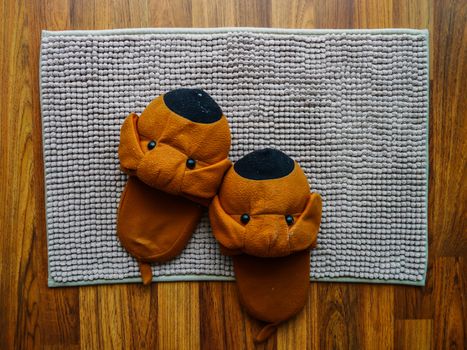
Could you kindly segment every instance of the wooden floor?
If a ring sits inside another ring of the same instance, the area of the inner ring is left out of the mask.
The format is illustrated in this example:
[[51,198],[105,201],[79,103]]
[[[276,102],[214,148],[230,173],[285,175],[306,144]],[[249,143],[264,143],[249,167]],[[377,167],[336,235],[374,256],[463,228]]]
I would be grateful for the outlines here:
[[467,348],[466,313],[466,280],[467,263],[466,212],[467,98],[466,39],[467,2],[463,0],[329,0],[325,1],[277,0],[254,1],[240,0],[213,1],[209,0],[127,0],[85,1],[59,0],[35,1],[3,0],[0,7],[1,29],[0,54],[1,65],[0,186],[0,349],[78,349],[132,348],[137,349],[254,349],[252,337],[260,325],[247,317],[239,307],[235,285],[231,283],[160,283],[147,288],[137,285],[113,285],[93,287],[47,289],[47,268],[38,76],[38,60],[41,30],[90,29],[133,27],[190,27],[247,26],[314,28],[366,28],[405,27],[430,29],[431,67],[429,233],[429,269],[426,287],[313,283],[307,308],[293,320],[280,328],[276,336],[258,349],[462,349]]

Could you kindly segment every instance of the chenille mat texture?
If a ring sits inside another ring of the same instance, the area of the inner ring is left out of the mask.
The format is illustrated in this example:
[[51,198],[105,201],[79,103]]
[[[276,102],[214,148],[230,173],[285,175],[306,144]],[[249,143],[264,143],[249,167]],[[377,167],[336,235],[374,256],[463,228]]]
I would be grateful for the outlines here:
[[[231,160],[235,161],[249,152],[266,147],[278,148],[299,162],[307,175],[312,189],[323,197],[323,215],[318,244],[311,257],[310,280],[424,285],[427,261],[428,100],[428,31],[405,29],[364,30],[297,30],[250,28],[181,29],[129,29],[98,31],[42,32],[40,76],[48,254],[48,283],[50,287],[60,286],[136,282],[140,281],[137,262],[121,247],[116,234],[117,207],[127,177],[120,171],[117,153],[121,123],[130,112],[140,113],[153,98],[174,88],[195,87],[204,89],[219,103],[230,123],[232,135]],[[230,258],[221,255],[205,214],[183,254],[170,262],[153,266],[154,281],[193,280],[233,280],[234,275]]]

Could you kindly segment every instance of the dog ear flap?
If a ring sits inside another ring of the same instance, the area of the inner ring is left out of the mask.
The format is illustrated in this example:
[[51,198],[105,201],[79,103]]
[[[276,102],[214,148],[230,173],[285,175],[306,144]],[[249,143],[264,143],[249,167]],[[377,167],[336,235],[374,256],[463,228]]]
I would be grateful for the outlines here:
[[121,128],[120,137],[120,142],[118,150],[118,153],[122,170],[130,174],[134,173],[137,168],[139,163],[144,155],[140,145],[139,139],[139,135],[137,129],[138,117],[135,113],[131,113],[124,121]]
[[223,209],[219,200],[218,196],[215,196],[209,207],[209,216],[212,229],[216,238],[221,245],[223,252],[233,255],[238,254],[239,249],[243,248],[245,229],[237,222]]
[[195,193],[198,197],[206,199],[207,203],[215,196],[221,183],[225,173],[232,165],[231,161],[228,159],[224,159],[216,163],[206,166],[202,166],[197,169],[186,172],[184,182],[182,188],[182,192],[191,194]]
[[317,237],[321,223],[322,211],[322,201],[321,196],[317,193],[311,193],[305,209],[296,222],[291,230],[289,241],[293,252],[315,247],[317,243]]

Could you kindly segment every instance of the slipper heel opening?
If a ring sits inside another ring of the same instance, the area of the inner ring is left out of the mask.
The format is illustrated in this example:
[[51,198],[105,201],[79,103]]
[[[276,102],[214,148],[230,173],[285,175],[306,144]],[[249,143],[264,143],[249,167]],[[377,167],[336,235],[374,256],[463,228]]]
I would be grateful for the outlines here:
[[150,264],[148,263],[143,262],[139,262],[139,266],[142,280],[143,281],[143,285],[150,285],[152,281],[152,269]]
[[276,323],[270,323],[266,325],[259,331],[254,340],[255,344],[261,343],[265,341],[277,331],[277,328],[279,323],[275,322]]

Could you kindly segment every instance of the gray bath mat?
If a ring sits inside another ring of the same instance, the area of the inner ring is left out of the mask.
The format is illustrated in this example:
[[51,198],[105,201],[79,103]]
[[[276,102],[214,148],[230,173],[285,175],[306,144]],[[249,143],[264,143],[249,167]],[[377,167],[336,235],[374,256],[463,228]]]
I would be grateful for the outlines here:
[[[427,258],[428,32],[415,30],[294,30],[227,28],[222,29],[150,29],[98,31],[43,32],[40,69],[49,265],[49,286],[58,286],[139,281],[138,265],[120,245],[115,230],[117,208],[126,177],[119,169],[117,150],[121,123],[131,111],[140,113],[154,97],[176,87],[200,87],[209,92],[218,102],[228,117],[232,131],[231,160],[236,160],[251,151],[265,147],[279,148],[298,161],[306,172],[313,190],[321,194],[324,202],[323,217],[317,248],[312,254],[310,279],[324,281],[356,281],[424,285]],[[228,280],[234,277],[230,259],[220,255],[205,216],[182,255],[171,262],[153,266],[155,280]]]

